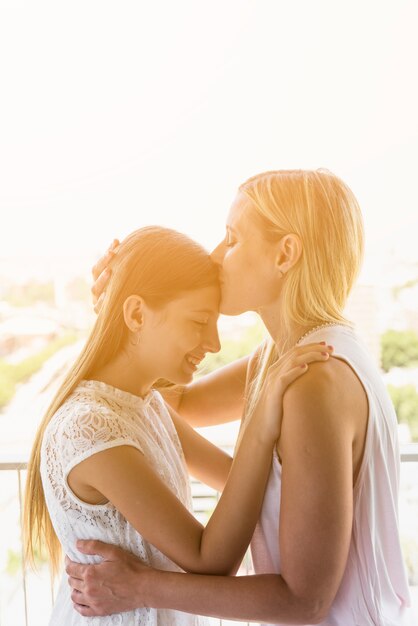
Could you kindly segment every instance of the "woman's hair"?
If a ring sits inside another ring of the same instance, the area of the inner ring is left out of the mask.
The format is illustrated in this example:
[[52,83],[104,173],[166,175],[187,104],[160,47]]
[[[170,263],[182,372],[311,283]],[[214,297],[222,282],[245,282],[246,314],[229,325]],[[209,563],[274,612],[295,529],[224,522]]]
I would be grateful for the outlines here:
[[264,235],[269,240],[276,241],[288,234],[296,234],[302,243],[302,253],[297,263],[284,275],[281,302],[281,316],[284,326],[284,340],[278,351],[272,341],[267,341],[264,345],[249,394],[247,413],[252,412],[269,366],[289,347],[290,329],[293,325],[314,326],[326,323],[339,323],[348,324],[343,312],[349,294],[360,269],[363,256],[364,240],[363,223],[360,208],[352,192],[344,182],[329,171],[321,169],[316,171],[290,170],[265,172],[249,179],[239,187],[239,191],[249,198]]
[[134,231],[121,244],[110,265],[112,273],[101,308],[93,328],[80,355],[66,376],[39,426],[29,461],[25,494],[24,531],[25,555],[33,567],[36,548],[44,543],[49,554],[52,572],[56,573],[60,564],[61,547],[47,510],[40,472],[41,449],[44,433],[53,415],[64,402],[82,379],[88,378],[90,374],[110,361],[124,345],[129,333],[124,321],[123,306],[125,299],[133,294],[141,295],[149,306],[158,309],[185,292],[218,284],[218,272],[205,249],[183,234],[166,228],[151,226]]

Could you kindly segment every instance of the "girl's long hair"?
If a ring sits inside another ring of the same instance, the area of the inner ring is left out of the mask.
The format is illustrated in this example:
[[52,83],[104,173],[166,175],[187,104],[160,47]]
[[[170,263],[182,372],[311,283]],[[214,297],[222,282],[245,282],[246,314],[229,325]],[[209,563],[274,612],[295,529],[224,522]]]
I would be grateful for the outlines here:
[[265,342],[249,389],[246,414],[250,414],[254,408],[269,368],[285,350],[290,348],[290,329],[295,324],[314,327],[326,323],[336,323],[349,324],[344,315],[345,304],[362,264],[364,245],[363,221],[358,203],[349,187],[339,178],[327,170],[308,171],[304,170],[283,170],[266,172],[250,178],[240,186],[239,191],[249,198],[264,235],[269,240],[276,241],[288,234],[297,234],[302,244],[302,255],[298,262],[284,277],[281,302],[281,318],[284,324],[283,343],[278,349],[270,339]]
[[122,243],[110,265],[112,272],[101,309],[91,332],[81,353],[67,374],[49,407],[38,429],[29,460],[26,485],[23,528],[25,556],[33,567],[36,549],[44,544],[47,550],[53,575],[57,573],[61,558],[61,547],[50,518],[46,505],[40,470],[42,443],[45,431],[54,414],[65,401],[82,379],[88,378],[90,373],[108,363],[123,346],[129,332],[123,319],[123,302],[132,294],[141,295],[149,306],[160,307],[184,292],[218,284],[218,273],[207,252],[201,246],[184,235],[172,230],[155,226],[151,226],[134,231]]

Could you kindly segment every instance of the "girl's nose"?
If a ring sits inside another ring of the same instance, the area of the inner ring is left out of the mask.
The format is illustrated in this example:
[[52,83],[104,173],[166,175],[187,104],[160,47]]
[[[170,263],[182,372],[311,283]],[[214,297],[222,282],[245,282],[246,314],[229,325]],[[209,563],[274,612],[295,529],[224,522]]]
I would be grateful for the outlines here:
[[205,335],[203,342],[203,346],[205,350],[209,352],[216,353],[220,351],[221,347],[217,326],[215,325],[214,329],[209,329]]

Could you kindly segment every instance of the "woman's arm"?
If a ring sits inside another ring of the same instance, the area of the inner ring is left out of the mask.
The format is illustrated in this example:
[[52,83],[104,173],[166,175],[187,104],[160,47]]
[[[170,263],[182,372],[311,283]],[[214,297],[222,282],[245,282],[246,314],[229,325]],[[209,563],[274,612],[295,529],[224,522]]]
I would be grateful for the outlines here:
[[346,563],[351,534],[353,498],[353,477],[352,446],[361,422],[367,421],[367,404],[363,388],[347,366],[333,358],[326,367],[320,364],[313,365],[308,374],[295,383],[285,395],[284,414],[279,449],[282,459],[282,491],[280,533],[281,574],[233,578],[179,574],[151,570],[141,565],[135,558],[108,546],[87,543],[85,553],[102,553],[106,560],[98,566],[67,565],[77,610],[84,615],[100,615],[141,606],[162,607],[226,618],[266,622],[296,624],[317,623],[325,619],[341,581]]
[[181,443],[189,473],[198,480],[210,486],[220,492],[224,490],[232,464],[232,458],[225,452],[200,435],[188,424],[180,417],[176,413],[171,407],[168,407],[174,424]]
[[167,403],[171,405],[181,417],[193,427],[202,427],[225,423],[241,419],[244,407],[246,381],[248,364],[251,357],[246,356],[211,373],[180,389],[167,388],[160,391]]
[[151,569],[141,563],[135,556],[115,546],[96,541],[79,541],[76,547],[86,555],[100,555],[104,560],[98,565],[82,565],[66,559],[66,570],[72,590],[71,597],[75,608],[82,616],[103,616],[132,610],[142,607],[168,608],[185,612],[225,619],[286,624],[313,624],[319,621],[319,615],[314,606],[310,607],[299,598],[293,596],[281,576],[272,574],[233,577],[186,574]]

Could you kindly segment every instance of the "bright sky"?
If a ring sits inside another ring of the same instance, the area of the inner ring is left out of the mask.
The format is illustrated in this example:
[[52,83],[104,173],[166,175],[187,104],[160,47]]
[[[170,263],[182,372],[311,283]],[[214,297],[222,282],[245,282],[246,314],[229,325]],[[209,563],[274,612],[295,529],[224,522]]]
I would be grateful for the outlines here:
[[9,269],[24,263],[29,275],[36,264],[32,257],[43,258],[49,272],[65,258],[88,264],[113,240],[145,224],[160,223],[185,231],[210,248],[223,236],[224,220],[238,184],[249,176],[266,169],[327,167],[343,178],[357,195],[365,216],[367,239],[366,276],[376,279],[391,265],[393,257],[418,262],[415,239],[418,235],[418,37],[418,3],[414,0],[286,0],[242,0],[122,2],[89,1],[25,3],[21,0],[0,0],[0,261],[13,256]]

